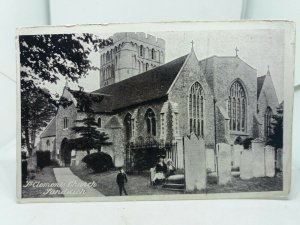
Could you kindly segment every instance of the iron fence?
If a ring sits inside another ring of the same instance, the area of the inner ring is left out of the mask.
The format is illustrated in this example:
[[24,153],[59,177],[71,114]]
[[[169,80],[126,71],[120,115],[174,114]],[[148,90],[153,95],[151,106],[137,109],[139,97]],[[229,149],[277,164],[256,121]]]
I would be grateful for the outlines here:
[[159,157],[163,157],[165,159],[171,159],[176,169],[178,168],[177,143],[157,143],[139,144],[129,143],[126,147],[126,172],[139,172],[147,170],[155,166],[157,162]]

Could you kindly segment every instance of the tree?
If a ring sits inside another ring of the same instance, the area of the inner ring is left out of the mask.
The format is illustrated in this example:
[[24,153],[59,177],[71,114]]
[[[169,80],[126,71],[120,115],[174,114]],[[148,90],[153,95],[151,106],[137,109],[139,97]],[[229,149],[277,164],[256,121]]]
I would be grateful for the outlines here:
[[270,135],[267,140],[267,144],[272,146],[275,148],[275,152],[276,150],[283,147],[283,117],[284,107],[284,103],[282,102],[277,108],[277,114],[273,115],[272,117],[273,119],[271,123],[272,129],[272,131]]
[[93,106],[95,103],[99,103],[103,100],[103,96],[99,95],[95,93],[88,93],[83,90],[81,87],[79,91],[68,89],[71,94],[76,98],[77,102],[77,107],[79,112],[83,112],[87,114],[87,117],[81,120],[76,120],[77,123],[81,123],[82,124],[71,128],[76,134],[80,134],[78,138],[70,139],[68,142],[69,148],[78,151],[85,151],[89,154],[91,149],[98,149],[99,153],[101,150],[101,146],[106,145],[110,145],[111,143],[107,141],[109,139],[106,133],[100,132],[97,128],[98,124],[95,120],[95,114]]
[[46,92],[43,94],[34,92],[30,93],[31,92],[26,92],[21,95],[21,145],[27,148],[29,155],[31,155],[33,147],[34,147],[36,134],[41,131],[43,127],[45,127],[50,120],[54,117],[56,111],[56,107],[47,100],[49,99],[44,96],[49,92],[45,89],[40,91]]
[[85,34],[64,34],[42,35],[24,35],[19,37],[20,55],[21,95],[22,104],[21,102],[22,143],[31,153],[32,147],[32,142],[35,138],[36,130],[49,121],[52,116],[52,107],[61,105],[65,106],[69,104],[64,98],[56,100],[53,94],[43,90],[42,86],[48,83],[52,83],[56,84],[58,80],[62,78],[77,82],[81,78],[86,76],[90,70],[98,69],[92,66],[89,56],[92,51],[96,51],[108,45],[112,44],[112,40],[99,39],[96,35],[83,33]]
[[101,146],[110,144],[110,143],[106,141],[109,139],[107,135],[103,132],[100,132],[97,128],[97,124],[93,115],[94,114],[88,114],[87,118],[85,118],[81,120],[77,120],[75,121],[81,123],[84,125],[72,127],[72,129],[75,133],[81,135],[77,138],[71,139],[68,142],[69,148],[78,151],[85,151],[89,154],[90,154],[90,150],[94,149],[98,149],[99,153],[101,150]]
[[89,58],[89,56],[92,51],[96,51],[108,45],[112,44],[112,40],[101,39],[95,35],[83,33],[84,34],[64,34],[42,35],[25,35],[19,37],[21,74],[21,91],[31,91],[35,90],[44,82],[56,83],[60,79],[59,75],[69,79],[74,82],[77,82],[79,78],[81,78],[87,75],[89,70],[98,68],[93,67]]

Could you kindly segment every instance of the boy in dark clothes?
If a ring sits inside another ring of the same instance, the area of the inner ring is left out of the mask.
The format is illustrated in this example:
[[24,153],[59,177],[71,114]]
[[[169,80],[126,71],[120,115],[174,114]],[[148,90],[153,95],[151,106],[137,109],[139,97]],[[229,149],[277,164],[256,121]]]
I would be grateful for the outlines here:
[[122,169],[124,168],[120,168],[119,172],[117,176],[116,181],[119,187],[120,196],[122,195],[122,191],[124,191],[124,194],[127,195],[128,195],[125,188],[125,181],[127,184],[128,179],[127,181],[127,176],[124,170]]

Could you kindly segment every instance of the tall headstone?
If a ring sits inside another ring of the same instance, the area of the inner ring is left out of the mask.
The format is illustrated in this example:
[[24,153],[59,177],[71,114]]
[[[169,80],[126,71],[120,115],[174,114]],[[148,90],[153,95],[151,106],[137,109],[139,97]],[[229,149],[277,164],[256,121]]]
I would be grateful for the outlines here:
[[190,137],[191,138],[185,137],[184,138],[184,155],[185,173],[185,177],[186,191],[191,191],[205,189],[206,187],[206,156],[204,140],[202,138],[198,139],[195,134],[192,133]]
[[240,178],[244,180],[251,179],[253,176],[253,168],[252,170],[253,164],[253,151],[251,150],[243,150],[241,155],[240,170]]
[[217,145],[217,154],[218,172],[218,183],[219,185],[223,185],[228,183],[231,182],[231,146],[225,143],[220,143],[218,144]]
[[265,175],[265,157],[264,144],[262,141],[258,140],[253,140],[252,142],[253,160],[252,164],[253,166],[253,176],[256,177],[264,177]]
[[241,155],[243,150],[243,146],[241,145],[233,145],[233,167],[240,167]]
[[275,154],[274,147],[270,146],[266,146],[265,149],[265,168],[266,172],[265,173],[267,177],[274,177],[275,175]]

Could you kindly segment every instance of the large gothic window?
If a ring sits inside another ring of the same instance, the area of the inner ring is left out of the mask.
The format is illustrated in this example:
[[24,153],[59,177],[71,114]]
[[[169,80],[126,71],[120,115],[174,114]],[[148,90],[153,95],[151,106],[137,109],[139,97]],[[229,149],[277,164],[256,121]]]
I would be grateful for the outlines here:
[[247,111],[246,104],[246,97],[244,89],[238,80],[232,84],[232,85],[230,89],[230,95],[228,99],[228,113],[230,120],[230,130],[239,131],[246,131],[246,109]]
[[204,94],[203,89],[199,82],[196,82],[191,86],[189,94],[189,119],[190,133],[194,132],[197,136],[204,136]]
[[126,140],[129,141],[131,139],[132,135],[132,117],[130,113],[127,113],[124,119],[124,123],[125,129]]
[[152,136],[156,136],[156,122],[155,115],[152,109],[148,109],[146,112],[145,117],[147,130],[147,134]]
[[268,106],[265,112],[264,119],[264,128],[265,136],[266,138],[270,136],[271,132],[271,122],[273,114],[272,109],[269,107]]

